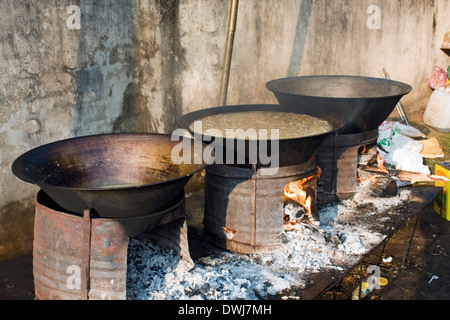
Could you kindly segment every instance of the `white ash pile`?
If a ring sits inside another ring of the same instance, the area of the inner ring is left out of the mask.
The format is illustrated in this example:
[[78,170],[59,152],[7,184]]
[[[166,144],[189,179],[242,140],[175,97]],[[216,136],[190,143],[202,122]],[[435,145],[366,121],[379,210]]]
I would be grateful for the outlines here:
[[[135,300],[160,299],[172,300],[179,299],[222,300],[233,300],[242,299],[249,300],[268,299],[280,296],[283,291],[306,288],[308,274],[329,269],[343,270],[346,265],[352,263],[358,255],[366,253],[383,240],[386,236],[362,226],[359,221],[368,217],[380,220],[379,212],[404,203],[408,198],[408,194],[403,192],[400,196],[380,199],[360,196],[366,192],[363,190],[353,199],[319,209],[320,220],[302,224],[295,230],[282,232],[282,246],[278,253],[266,254],[244,255],[218,250],[216,254],[195,260],[193,266],[183,260],[171,250],[163,250],[144,236],[131,239],[128,252],[127,299]],[[368,206],[369,210],[360,210],[360,206]]]
[[180,299],[207,300],[236,300],[240,299],[255,300],[268,297],[290,286],[296,280],[288,275],[278,274],[266,266],[271,263],[264,259],[260,259],[256,256],[241,255],[228,252],[222,252],[217,255],[201,258],[197,261],[192,269],[181,267],[185,262],[171,250],[162,249],[152,243],[152,241],[144,237],[130,239],[128,259],[127,286],[127,299],[138,300],[157,300],[161,299],[170,300]]

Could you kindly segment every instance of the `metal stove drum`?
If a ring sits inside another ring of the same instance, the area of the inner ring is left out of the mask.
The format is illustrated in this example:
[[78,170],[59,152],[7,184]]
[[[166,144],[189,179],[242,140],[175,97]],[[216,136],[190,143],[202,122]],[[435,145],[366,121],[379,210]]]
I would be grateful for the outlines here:
[[190,260],[188,246],[184,187],[193,174],[204,169],[203,154],[196,154],[192,147],[190,163],[177,164],[172,161],[171,152],[178,142],[171,140],[171,135],[153,134],[105,134],[66,139],[38,147],[25,153],[16,159],[12,166],[13,174],[25,181],[37,185],[41,188],[36,197],[36,207],[33,252],[33,270],[36,298],[41,299],[125,299],[126,289],[127,251],[129,238],[145,233],[157,239],[158,243],[173,249],[186,259]]

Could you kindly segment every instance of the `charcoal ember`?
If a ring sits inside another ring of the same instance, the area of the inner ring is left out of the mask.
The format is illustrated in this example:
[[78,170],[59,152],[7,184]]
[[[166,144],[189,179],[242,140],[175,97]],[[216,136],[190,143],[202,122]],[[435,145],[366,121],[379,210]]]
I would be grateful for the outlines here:
[[359,154],[358,157],[358,164],[361,165],[368,165],[376,161],[377,154],[376,153],[374,154]]
[[358,169],[358,176],[361,184],[365,189],[367,196],[376,197],[393,197],[398,195],[398,190],[396,181],[390,175],[384,174],[379,174],[361,169]]
[[284,203],[283,211],[284,215],[289,217],[289,221],[294,221],[298,219],[302,219],[307,212],[306,208],[302,205],[296,201],[289,199],[287,199]]
[[346,238],[346,236],[345,234],[334,231],[330,232],[328,232],[324,233],[324,237],[326,242],[330,243],[336,246],[341,244],[345,242]]
[[185,290],[185,291],[188,296],[188,297],[192,297],[198,295],[200,293],[200,289],[199,289],[198,285],[193,288],[194,287],[187,287]]
[[399,191],[398,188],[397,183],[395,180],[391,180],[384,190],[382,194],[380,195],[383,197],[391,197],[398,196]]
[[374,194],[375,196],[384,197],[397,196],[398,194],[397,186],[395,180],[394,180],[389,176],[382,176],[378,178],[377,179],[375,184],[374,182]]
[[354,208],[355,208],[361,212],[376,212],[378,211],[377,208],[376,204],[375,204],[371,202],[357,202],[355,206],[354,204]]
[[289,238],[285,232],[284,232],[282,233],[281,234],[281,242],[282,244],[286,244],[289,243],[290,239]]

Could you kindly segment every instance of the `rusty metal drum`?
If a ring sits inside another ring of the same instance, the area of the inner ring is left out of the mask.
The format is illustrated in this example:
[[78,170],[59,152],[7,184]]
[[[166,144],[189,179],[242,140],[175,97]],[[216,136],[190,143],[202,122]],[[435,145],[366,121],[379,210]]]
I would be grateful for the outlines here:
[[232,251],[246,254],[271,252],[280,248],[281,244],[281,235],[283,231],[283,189],[286,184],[315,174],[317,170],[314,159],[302,164],[278,168],[278,172],[273,175],[263,175],[259,169],[255,169],[223,165],[211,165],[206,169],[205,180],[205,204],[204,223],[205,231],[213,245]]
[[96,218],[92,216],[91,210],[86,209],[83,216],[69,213],[60,208],[46,193],[40,190],[36,197],[33,255],[33,273],[36,298],[40,300],[126,300],[127,257],[129,238],[140,234],[166,223],[185,217],[185,205],[184,192],[180,194],[175,204],[158,214],[153,214],[150,218],[138,217],[131,219],[118,219]]
[[356,192],[358,187],[357,182],[358,150],[363,146],[376,144],[378,136],[378,130],[372,130],[372,131],[353,134],[340,134],[327,137],[319,149],[316,155],[317,164],[321,170],[321,175],[317,187],[317,198],[318,202],[323,203],[344,200],[353,197]]

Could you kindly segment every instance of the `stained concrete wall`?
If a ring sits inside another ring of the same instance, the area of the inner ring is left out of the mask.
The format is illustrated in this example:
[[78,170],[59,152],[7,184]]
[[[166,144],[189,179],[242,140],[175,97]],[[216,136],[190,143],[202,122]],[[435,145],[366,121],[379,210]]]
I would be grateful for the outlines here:
[[[178,116],[187,112],[217,105],[230,2],[223,0],[112,0],[106,1],[84,0],[2,0],[0,4],[0,111],[0,260],[30,252],[32,246],[35,187],[16,179],[11,172],[11,164],[21,153],[45,143],[75,136],[112,132],[149,132],[170,133],[175,127]],[[380,0],[282,0],[240,0],[227,104],[276,103],[275,97],[264,87],[268,80],[286,76],[316,74],[349,74],[380,77],[380,70],[385,66],[392,78],[412,84],[414,91],[402,100],[407,109],[414,101],[428,97],[431,92],[427,84],[430,71],[435,64],[447,67],[450,60],[439,48],[444,33],[450,30],[450,3],[445,0],[425,1],[403,0],[394,1]],[[366,22],[372,15],[366,11],[371,4],[380,8],[381,29],[369,29]],[[80,8],[80,27],[72,30],[74,11],[66,11],[71,4]]]
[[[300,1],[241,1],[240,7],[230,84],[231,88],[229,103],[276,101],[264,87],[264,83],[272,79],[290,76],[316,74],[345,74],[381,77],[380,71],[384,66],[392,78],[410,84],[414,89],[412,93],[404,98],[403,103],[407,105],[428,95],[430,91],[427,82],[433,66],[437,64],[447,68],[450,63],[448,56],[439,49],[445,32],[450,31],[450,1],[425,1],[403,0],[396,1],[378,0],[342,0],[324,1],[304,0]],[[373,14],[366,12],[371,5],[379,6],[381,29],[369,29],[367,24]]]

